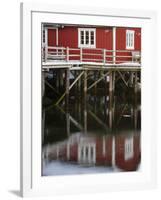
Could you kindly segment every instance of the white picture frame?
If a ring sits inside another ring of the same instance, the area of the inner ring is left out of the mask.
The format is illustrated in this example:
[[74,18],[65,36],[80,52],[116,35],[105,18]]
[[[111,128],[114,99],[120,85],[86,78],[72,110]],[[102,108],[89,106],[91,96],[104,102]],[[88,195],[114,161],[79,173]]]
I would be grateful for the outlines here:
[[[155,158],[156,148],[156,142],[155,123],[153,118],[155,110],[152,109],[153,98],[155,94],[154,92],[155,80],[153,79],[156,63],[155,51],[156,43],[155,36],[156,24],[156,16],[155,12],[149,11],[121,10],[105,8],[72,7],[55,5],[23,3],[21,5],[21,89],[21,196],[36,196],[53,195],[108,192],[109,191],[132,190],[137,190],[151,188],[155,187],[156,183],[156,162]],[[139,171],[133,172],[107,174],[63,176],[51,177],[42,177],[41,174],[41,22],[79,24],[103,25],[116,26],[126,26],[130,23],[130,27],[142,27],[142,104],[142,133],[141,138],[142,163]]]

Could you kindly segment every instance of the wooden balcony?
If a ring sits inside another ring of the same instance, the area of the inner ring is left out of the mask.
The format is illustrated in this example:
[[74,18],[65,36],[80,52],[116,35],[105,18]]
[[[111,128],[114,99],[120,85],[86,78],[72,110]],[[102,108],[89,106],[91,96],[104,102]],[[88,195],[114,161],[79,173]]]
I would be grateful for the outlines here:
[[42,48],[42,57],[43,63],[54,63],[71,63],[71,62],[76,64],[87,63],[94,63],[103,65],[110,64],[122,64],[133,63],[140,65],[141,63],[141,54],[139,51],[127,50],[116,50],[116,51],[98,48],[82,48],[56,47],[46,46]]

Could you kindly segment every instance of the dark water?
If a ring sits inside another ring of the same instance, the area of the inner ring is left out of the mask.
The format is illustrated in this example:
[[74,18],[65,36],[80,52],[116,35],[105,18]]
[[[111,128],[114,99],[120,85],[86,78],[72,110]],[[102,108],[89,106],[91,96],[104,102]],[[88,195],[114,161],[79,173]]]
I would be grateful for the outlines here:
[[99,173],[107,173],[127,171],[135,171],[139,169],[141,158],[141,143],[140,139],[141,137],[140,133],[141,127],[141,112],[140,105],[133,93],[131,96],[122,96],[124,97],[110,95],[106,96],[95,96],[91,95],[84,98],[78,97],[76,98],[71,96],[67,106],[64,99],[59,106],[51,106],[43,108],[42,131],[42,176],[76,174]]

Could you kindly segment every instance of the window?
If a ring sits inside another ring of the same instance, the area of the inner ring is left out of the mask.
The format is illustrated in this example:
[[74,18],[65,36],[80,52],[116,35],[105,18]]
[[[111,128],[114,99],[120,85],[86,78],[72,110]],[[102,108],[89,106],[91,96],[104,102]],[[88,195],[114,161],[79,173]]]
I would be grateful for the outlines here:
[[134,43],[135,31],[131,30],[127,30],[126,33],[126,49],[134,49]]
[[95,41],[96,36],[95,32],[96,34],[96,29],[92,28],[93,29],[83,28],[79,28],[78,31],[78,46],[81,47],[95,48],[96,44],[95,46],[96,42]]

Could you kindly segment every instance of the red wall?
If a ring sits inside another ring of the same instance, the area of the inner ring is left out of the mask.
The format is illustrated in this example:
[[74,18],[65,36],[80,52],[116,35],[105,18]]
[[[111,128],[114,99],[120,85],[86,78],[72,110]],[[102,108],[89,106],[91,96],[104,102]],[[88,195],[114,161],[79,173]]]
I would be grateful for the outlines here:
[[[78,27],[66,26],[63,28],[59,28],[58,31],[58,46],[61,47],[78,48]],[[117,27],[116,30],[116,50],[126,50],[126,30],[134,30],[135,32],[135,51],[137,50],[141,51],[141,29],[139,28],[123,28]],[[106,49],[108,50],[112,50],[113,36],[112,31],[112,27],[97,27],[96,30],[96,48]],[[56,30],[54,29],[48,29],[48,45],[51,46],[56,46]],[[95,49],[91,48],[92,49],[84,49],[83,52],[90,53],[99,54],[103,55],[102,50],[97,50],[97,53]],[[86,59],[86,61],[90,61],[90,59],[101,59],[101,63],[103,60],[103,56],[91,56],[87,55],[89,56],[84,56],[84,59]],[[131,56],[131,52],[126,52],[120,53],[118,51],[116,55],[124,55]],[[126,60],[127,61],[132,59],[130,58],[117,58],[117,62]],[[70,57],[70,60],[79,60],[80,56],[76,57],[72,56],[74,57]],[[77,51],[70,51],[69,54],[79,54],[79,52]],[[107,58],[107,60],[112,61],[112,58]],[[112,55],[112,53],[108,53],[105,55]]]
[[134,44],[135,50],[139,50],[137,51],[141,50],[141,29],[139,28],[122,28],[118,27],[117,29],[116,27],[116,50],[126,50],[126,30],[134,30],[135,32],[135,40],[134,38],[135,46]]
[[[58,31],[58,36],[59,34],[58,41],[58,46],[69,47],[74,48],[78,48],[78,28],[76,27],[66,27],[62,28],[59,28]],[[123,28],[117,27],[116,30],[116,49],[119,50],[126,50],[126,30],[134,30],[135,32],[135,50],[141,50],[141,29],[139,28]],[[112,50],[112,43],[113,39],[112,34],[112,28],[110,27],[97,27],[96,32],[96,48],[100,48],[105,49]],[[48,44],[52,46],[55,46],[56,44],[56,38],[55,40],[56,34],[56,30],[54,29],[48,29]]]
[[78,48],[78,29],[74,27],[65,27],[63,28],[59,28],[58,32],[59,34],[59,41],[58,46],[69,47],[74,48]]
[[56,30],[54,29],[48,29],[48,46],[56,46]]

